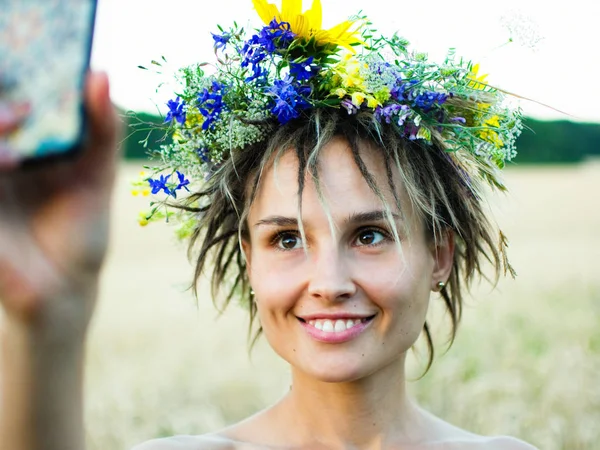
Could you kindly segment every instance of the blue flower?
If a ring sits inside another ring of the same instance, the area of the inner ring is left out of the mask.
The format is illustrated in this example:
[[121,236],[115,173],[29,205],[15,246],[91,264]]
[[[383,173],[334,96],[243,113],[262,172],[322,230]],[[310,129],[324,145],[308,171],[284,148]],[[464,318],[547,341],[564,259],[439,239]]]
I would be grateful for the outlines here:
[[170,175],[165,176],[161,174],[158,180],[155,180],[151,178],[147,180],[149,184],[152,189],[152,194],[158,194],[162,189],[166,195],[171,195],[171,191],[167,185],[169,178],[172,176]]
[[289,22],[277,22],[274,18],[270,23],[270,24],[262,28],[257,38],[257,43],[265,49],[269,53],[273,53],[277,49],[287,49],[292,42],[296,35],[291,30]]
[[184,110],[184,103],[178,96],[175,100],[170,100],[166,103],[169,108],[169,111],[166,116],[164,122],[170,122],[174,119],[181,124],[185,123],[186,119],[186,114]]
[[410,99],[413,94],[412,93],[411,88],[419,82],[416,80],[407,81],[398,79],[398,84],[391,89],[390,93],[392,98],[399,101],[406,101]]
[[301,81],[306,81],[318,74],[320,67],[313,63],[314,57],[311,56],[304,61],[297,63],[290,62],[290,73],[296,80]]
[[203,162],[208,163],[210,162],[210,158],[209,153],[207,148],[198,148],[196,151],[196,152],[198,156]]
[[[175,198],[177,198],[177,191],[183,189],[181,188],[185,188],[185,190],[189,192],[189,188],[187,187],[190,183],[189,179],[186,179],[184,174],[176,170],[176,174],[178,178],[178,184],[169,191],[164,191],[168,194]],[[169,176],[165,179],[165,184],[166,182],[170,176]]]
[[254,35],[250,40],[245,43],[242,49],[242,58],[241,67],[243,68],[251,66],[252,74],[244,80],[248,82],[252,81],[266,75],[266,71],[261,66],[262,61],[267,57],[267,54],[262,47],[258,46],[257,42],[258,40],[258,36]]
[[261,29],[259,33],[252,36],[249,40],[245,42],[241,52],[242,56],[241,68],[251,66],[252,74],[246,78],[247,82],[262,78],[266,75],[266,71],[261,67],[261,63],[270,55],[274,54],[278,50],[286,50],[292,42],[296,35],[290,29],[290,24],[286,22],[279,23],[274,19],[266,26]]
[[175,186],[175,191],[185,188],[185,190],[189,192],[189,189],[186,187],[190,184],[190,180],[185,178],[184,174],[178,171],[176,171],[176,175],[178,176],[178,184],[176,188]]
[[430,91],[426,91],[416,95],[412,101],[413,105],[420,108],[425,112],[429,112],[433,108],[435,104],[441,105],[447,100],[448,96],[447,94]]
[[208,130],[218,118],[222,111],[224,106],[223,100],[224,86],[217,81],[213,81],[211,88],[206,88],[198,94],[197,100],[198,104],[198,108],[200,112],[205,118],[204,122],[202,124],[202,130]]
[[276,115],[278,120],[281,124],[285,124],[291,120],[299,117],[302,110],[311,107],[306,98],[310,95],[311,91],[310,86],[303,86],[298,84],[294,84],[295,80],[289,75],[281,80],[275,80],[273,86],[267,90],[275,97],[275,105],[270,111]]
[[225,49],[226,45],[232,37],[230,33],[224,33],[223,35],[219,35],[212,33],[211,33],[213,38],[215,42],[214,47],[216,50]]

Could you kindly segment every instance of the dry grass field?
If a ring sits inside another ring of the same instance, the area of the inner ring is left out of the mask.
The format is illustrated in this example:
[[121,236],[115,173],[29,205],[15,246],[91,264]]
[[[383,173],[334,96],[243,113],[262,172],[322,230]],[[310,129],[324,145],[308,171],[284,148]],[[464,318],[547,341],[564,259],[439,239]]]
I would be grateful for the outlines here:
[[[591,163],[578,166],[510,168],[505,175],[512,194],[491,199],[498,220],[510,240],[510,258],[519,275],[516,280],[504,279],[494,292],[486,284],[475,288],[454,346],[444,355],[441,347],[431,371],[423,378],[410,384],[411,391],[423,406],[447,420],[481,434],[506,434],[518,436],[545,450],[600,450],[600,164]],[[276,400],[288,387],[288,369],[262,341],[249,357],[246,348],[246,317],[242,308],[234,307],[219,319],[208,294],[202,296],[198,306],[186,288],[192,274],[184,249],[162,223],[143,228],[136,224],[137,212],[144,207],[144,199],[130,197],[128,184],[136,175],[137,168],[130,165],[122,167],[114,209],[112,246],[103,278],[101,299],[91,333],[87,369],[87,416],[90,450],[127,449],[148,438],[173,434],[195,434],[213,430],[235,421]],[[411,373],[415,380],[419,376],[424,360],[411,360]],[[436,325],[438,340],[443,344],[445,328]]]

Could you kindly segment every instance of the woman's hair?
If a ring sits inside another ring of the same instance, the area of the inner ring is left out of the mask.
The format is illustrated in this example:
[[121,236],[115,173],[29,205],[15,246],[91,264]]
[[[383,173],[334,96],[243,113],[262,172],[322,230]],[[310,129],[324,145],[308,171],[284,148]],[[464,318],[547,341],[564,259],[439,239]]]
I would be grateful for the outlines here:
[[[400,136],[393,126],[377,121],[371,111],[362,111],[355,115],[348,115],[345,110],[312,109],[306,116],[275,127],[268,140],[243,149],[231,151],[230,157],[214,172],[201,191],[191,196],[185,209],[197,212],[199,218],[190,243],[190,257],[197,258],[193,288],[196,295],[200,277],[204,274],[210,277],[213,298],[222,311],[233,299],[239,299],[248,310],[250,317],[249,336],[253,344],[262,331],[260,324],[256,324],[257,306],[253,300],[240,240],[248,237],[247,216],[257,191],[263,171],[284,152],[294,150],[298,160],[299,206],[307,175],[312,176],[319,194],[319,153],[333,138],[341,137],[348,142],[354,161],[368,185],[390,211],[391,207],[383,196],[384,186],[378,186],[362,158],[360,150],[366,145],[380,151],[386,168],[387,181],[398,210],[407,211],[406,205],[401,205],[399,188],[394,180],[394,170],[399,174],[412,209],[423,222],[429,239],[436,240],[449,231],[454,232],[455,246],[453,265],[449,278],[440,293],[451,321],[450,346],[454,340],[461,315],[464,295],[474,277],[480,275],[495,283],[506,260],[503,253],[504,237],[495,232],[483,209],[479,181],[472,179],[454,154],[447,149],[441,139],[433,137],[431,145],[409,140]],[[423,328],[429,356],[426,372],[433,362],[434,347],[430,328],[426,320]],[[486,277],[483,270],[487,262],[491,263],[493,277]]]

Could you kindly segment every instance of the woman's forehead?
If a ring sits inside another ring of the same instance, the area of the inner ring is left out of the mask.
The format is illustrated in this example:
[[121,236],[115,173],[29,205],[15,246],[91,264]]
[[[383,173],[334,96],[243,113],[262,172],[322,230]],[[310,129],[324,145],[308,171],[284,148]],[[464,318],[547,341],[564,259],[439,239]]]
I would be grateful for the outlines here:
[[[318,181],[310,174],[305,172],[302,193],[302,204],[303,216],[311,211],[322,208],[325,203],[333,216],[340,215],[347,216],[349,211],[356,212],[383,208],[384,204],[374,191],[375,186],[371,186],[357,164],[351,146],[345,139],[336,137],[322,148],[318,156]],[[298,213],[299,173],[299,161],[294,149],[283,152],[272,160],[263,173],[250,211],[251,215],[288,214],[294,216]],[[385,201],[393,211],[398,209],[391,188],[382,152],[373,146],[361,144],[357,150],[366,170],[384,197]],[[400,198],[404,197],[401,181],[396,169],[393,184]]]

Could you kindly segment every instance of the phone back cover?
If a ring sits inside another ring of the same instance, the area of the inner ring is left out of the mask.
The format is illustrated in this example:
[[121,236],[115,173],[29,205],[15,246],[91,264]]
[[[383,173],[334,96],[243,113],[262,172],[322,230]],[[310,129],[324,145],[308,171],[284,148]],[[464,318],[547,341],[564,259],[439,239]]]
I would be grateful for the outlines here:
[[24,159],[41,157],[70,150],[77,144],[83,131],[82,95],[85,76],[89,63],[95,7],[95,0],[3,0],[0,17],[0,96],[3,101],[28,102],[32,112],[21,128],[8,137],[8,146]]

